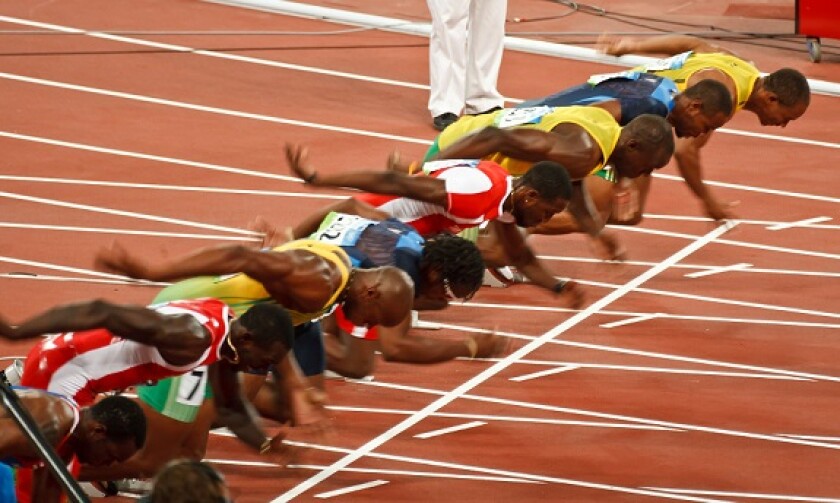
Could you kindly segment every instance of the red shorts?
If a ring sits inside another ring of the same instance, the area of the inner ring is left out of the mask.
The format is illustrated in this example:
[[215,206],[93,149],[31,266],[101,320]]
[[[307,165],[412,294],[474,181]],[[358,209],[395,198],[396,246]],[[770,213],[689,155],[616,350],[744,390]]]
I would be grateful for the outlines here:
[[334,313],[336,317],[337,324],[340,329],[354,337],[366,340],[378,340],[378,331],[376,326],[371,327],[363,326],[357,326],[346,317],[343,310],[343,306],[338,306]]

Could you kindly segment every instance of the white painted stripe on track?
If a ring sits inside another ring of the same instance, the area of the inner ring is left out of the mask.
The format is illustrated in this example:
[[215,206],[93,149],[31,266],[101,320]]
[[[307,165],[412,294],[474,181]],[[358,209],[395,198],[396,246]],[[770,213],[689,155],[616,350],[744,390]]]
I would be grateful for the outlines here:
[[695,489],[661,488],[659,487],[645,487],[648,489],[666,492],[672,494],[699,495],[703,495],[719,497],[724,497],[747,498],[777,500],[788,502],[801,502],[828,503],[840,503],[840,498],[833,498],[815,497],[799,495],[787,495],[762,493],[723,491],[715,491]]
[[[638,424],[610,422],[600,422],[573,420],[564,420],[540,418],[503,416],[498,415],[466,414],[436,412],[429,417],[469,419],[500,422],[509,422],[543,424],[561,426],[575,426],[605,428],[632,429],[662,431],[683,431],[677,429],[657,426]],[[338,411],[349,412],[404,415],[411,415],[416,414],[417,410],[405,410],[327,405],[326,409]]]
[[739,272],[752,267],[752,264],[748,263],[738,263],[725,266],[720,266],[702,271],[684,274],[684,277],[693,278],[697,278],[729,272]]
[[141,95],[55,81],[8,73],[0,71],[0,78],[16,81],[100,95],[158,105],[168,106],[197,111],[280,124],[337,132],[410,143],[427,145],[432,143],[428,140],[357,129],[283,118],[261,114],[214,107]]
[[788,229],[792,228],[803,227],[816,223],[833,220],[831,217],[822,216],[791,222],[777,224],[767,227],[767,230],[771,231],[775,231]]
[[451,433],[463,431],[487,425],[488,423],[481,421],[473,421],[445,428],[434,430],[414,435],[414,438],[427,439]]
[[[127,278],[123,276],[89,269],[84,269],[37,261],[6,256],[0,256],[0,262],[4,262],[27,266],[29,266],[74,273],[83,274],[107,279],[126,280]],[[139,285],[146,285],[165,286],[170,283],[153,282],[142,280],[129,279],[132,282]]]
[[810,435],[788,434],[781,434],[781,433],[777,435],[788,437],[827,442],[840,442],[840,437],[832,436],[820,436]]
[[326,499],[339,496],[380,486],[390,482],[383,480],[376,480],[369,482],[346,487],[322,493],[315,494],[314,497],[321,499]]
[[[509,378],[510,381],[517,382],[522,382],[548,376],[551,376],[580,368],[580,366],[574,365],[559,365],[551,368],[540,371],[516,376]],[[491,362],[496,359],[483,359],[481,360]]]
[[[710,218],[706,217],[679,215],[670,215],[645,213],[643,218],[650,219],[696,222],[706,222],[713,225],[714,221]],[[735,219],[741,224],[766,226],[781,223],[772,221],[745,219]],[[798,227],[810,229],[817,229],[840,230],[840,225],[804,224]],[[610,225],[611,227],[618,228],[623,227],[619,225]],[[672,179],[682,181],[682,178],[675,177]]]
[[[38,281],[51,281],[73,283],[100,284],[123,285],[140,285],[140,283],[128,279],[122,280],[116,280],[70,277],[38,274],[34,275],[26,273],[0,273],[0,278],[6,279]],[[142,286],[153,286],[158,289],[161,285],[148,283],[143,283]]]
[[213,164],[186,160],[175,158],[142,153],[91,145],[16,133],[8,131],[0,131],[0,137],[33,142],[74,149],[153,161],[193,167],[210,170],[264,178],[268,178],[299,183],[304,183],[299,178],[286,175],[282,175]]
[[65,231],[72,232],[104,233],[108,234],[125,235],[139,235],[153,237],[180,238],[222,241],[235,241],[239,242],[246,241],[260,242],[262,238],[255,236],[251,237],[247,236],[214,235],[210,234],[177,233],[156,231],[109,228],[82,227],[18,223],[8,222],[0,222],[0,228],[9,228],[33,230]]
[[[689,363],[750,371],[754,372],[792,376],[810,380],[840,382],[840,377],[782,369],[736,363],[678,355],[632,349],[615,346],[610,346],[559,339],[554,339],[547,343],[604,352],[638,356],[656,359],[661,359]],[[517,333],[477,328],[458,325],[441,323],[442,328],[471,333],[495,333],[507,337],[528,341],[533,341],[537,337]]]
[[[737,190],[747,191],[790,197],[834,203],[840,203],[840,198],[827,196],[788,191],[777,189],[764,188],[711,180],[703,180],[706,185]],[[678,181],[683,181],[682,177],[660,173],[653,173],[653,177],[669,180]]]
[[[470,400],[521,407],[531,409],[606,419],[667,427],[682,431],[677,433],[692,432],[712,434],[754,440],[758,440],[809,447],[814,447],[832,450],[840,450],[840,445],[832,443],[780,436],[772,434],[755,433],[746,431],[683,423],[631,416],[597,411],[506,399],[465,393],[461,398]],[[401,385],[379,381],[364,381],[361,385],[421,393],[439,396],[444,398],[451,393],[444,391],[405,385]]]
[[[440,409],[500,372],[521,358],[588,318],[599,310],[625,295],[632,290],[692,253],[718,238],[725,231],[721,228],[716,228],[700,239],[692,243],[669,257],[661,263],[638,276],[619,289],[611,292],[546,333],[515,351],[503,360],[494,364],[430,404],[416,414],[404,420],[334,463],[327,469],[302,482],[275,499],[272,503],[288,501],[314,487],[354,461],[374,450],[421,421],[430,414]],[[608,489],[634,494],[651,494],[636,492],[630,489]]]
[[608,329],[642,322],[657,318],[662,314],[660,313],[649,313],[651,314],[646,314],[612,322],[598,325],[602,328],[606,328]]
[[54,199],[43,198],[8,192],[0,191],[0,197],[25,201],[91,212],[108,214],[177,225],[194,227],[213,230],[222,231],[251,236],[261,236],[262,234],[254,231],[198,222],[152,215],[143,213],[119,210],[97,206],[87,205],[67,202]]

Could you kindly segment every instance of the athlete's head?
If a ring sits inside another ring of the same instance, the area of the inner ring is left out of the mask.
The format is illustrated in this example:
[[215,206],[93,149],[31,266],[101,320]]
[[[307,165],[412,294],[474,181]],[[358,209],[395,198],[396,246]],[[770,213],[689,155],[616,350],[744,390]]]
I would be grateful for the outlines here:
[[555,214],[563,211],[571,198],[572,189],[569,174],[563,166],[555,162],[547,161],[541,161],[533,165],[524,175],[514,182],[514,188],[511,194],[511,212],[520,227],[531,227],[547,221]]
[[443,305],[449,300],[461,299],[465,301],[471,298],[481,286],[484,274],[484,262],[478,249],[474,243],[458,236],[445,233],[441,233],[426,239],[420,264],[421,283],[415,287],[418,289],[416,297]]
[[290,315],[284,307],[271,303],[260,303],[251,307],[239,318],[231,323],[231,332],[229,336],[241,363],[252,369],[263,369],[280,362],[293,347],[294,343],[294,329]]
[[676,97],[674,108],[668,116],[668,121],[673,125],[675,134],[679,137],[694,137],[711,131],[720,127],[728,121],[733,112],[733,101],[731,95],[725,85],[718,81],[710,79],[704,79],[687,89]]
[[126,460],[143,447],[146,437],[146,418],[138,403],[118,395],[105,398],[83,411],[80,423],[73,435],[73,442],[76,454],[82,463],[97,466],[105,466]]
[[780,126],[785,127],[789,121],[797,119],[803,115],[807,109],[810,102],[810,89],[806,77],[795,69],[785,68],[776,71],[762,78],[757,85],[756,96],[756,106],[750,109],[757,114],[762,125]]
[[347,286],[347,291],[343,303],[344,314],[354,324],[358,326],[365,326],[382,325],[388,327],[396,326],[408,317],[413,306],[414,292],[413,280],[403,271],[391,265],[372,269],[354,269],[352,278]]
[[617,144],[606,164],[612,165],[620,177],[631,178],[649,174],[654,170],[664,167],[670,159],[674,152],[675,144],[670,124],[662,117],[650,114],[642,114],[623,127]]
[[208,464],[200,461],[185,459],[180,459],[169,462],[156,476],[154,486],[148,501],[152,503],[225,503],[230,501],[230,495],[223,476]]

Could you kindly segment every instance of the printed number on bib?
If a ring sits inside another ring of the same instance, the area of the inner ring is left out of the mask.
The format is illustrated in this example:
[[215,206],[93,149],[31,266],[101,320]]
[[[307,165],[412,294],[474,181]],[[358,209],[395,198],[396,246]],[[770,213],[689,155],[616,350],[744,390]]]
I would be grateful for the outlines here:
[[525,124],[534,124],[539,123],[541,118],[552,111],[552,107],[542,106],[531,107],[512,109],[507,109],[496,118],[496,127],[503,128],[513,127]]
[[311,239],[329,243],[338,246],[353,246],[358,241],[359,237],[364,230],[376,222],[354,215],[331,213],[322,224],[318,231],[312,234]]
[[683,53],[667,58],[660,59],[644,66],[645,71],[661,71],[678,69],[682,67],[687,59],[693,52],[689,51],[684,53]]
[[180,376],[179,385],[177,396],[177,402],[184,405],[191,406],[199,406],[203,402],[207,380],[207,367],[202,366],[194,369],[190,372]]

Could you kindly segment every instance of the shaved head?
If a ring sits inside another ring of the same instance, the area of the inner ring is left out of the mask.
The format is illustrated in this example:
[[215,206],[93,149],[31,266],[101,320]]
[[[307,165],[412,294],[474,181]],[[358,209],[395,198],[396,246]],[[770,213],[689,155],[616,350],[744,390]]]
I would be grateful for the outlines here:
[[396,267],[386,266],[372,269],[356,269],[343,306],[346,315],[355,325],[382,325],[388,327],[397,325],[410,316],[414,297],[414,284],[409,275]]

